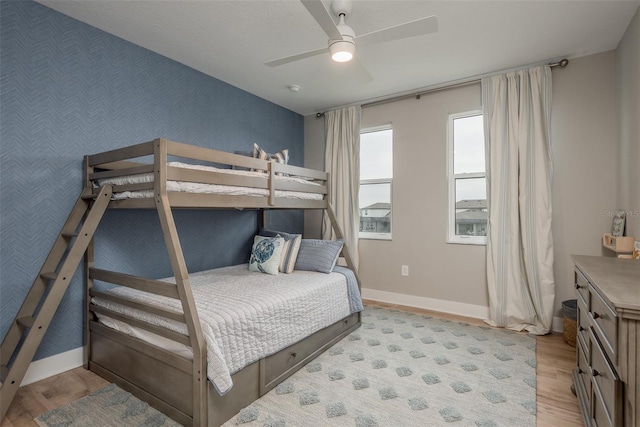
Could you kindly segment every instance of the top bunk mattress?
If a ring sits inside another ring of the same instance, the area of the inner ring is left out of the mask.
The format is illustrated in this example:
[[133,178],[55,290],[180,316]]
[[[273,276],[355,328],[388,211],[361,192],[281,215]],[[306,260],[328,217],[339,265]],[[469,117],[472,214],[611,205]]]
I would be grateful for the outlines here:
[[[359,294],[358,288],[348,290],[348,281],[345,275],[335,272],[329,274],[297,270],[290,274],[271,275],[249,271],[246,264],[189,274],[190,281],[207,348],[207,376],[219,393],[223,394],[232,387],[231,375],[249,364],[275,353],[348,316],[354,311],[350,306],[350,295]],[[91,303],[186,335],[187,325],[105,300],[94,296]],[[181,301],[122,287],[116,287],[109,290],[113,294],[176,312],[182,313]],[[173,277],[161,280],[174,283]]]
[[[179,192],[241,196],[252,196],[265,197],[269,195],[269,190],[265,188],[260,188],[215,184],[181,181],[167,181],[167,192]],[[247,170],[223,169],[210,166],[196,165],[179,162],[168,162],[168,166],[234,175],[260,178],[266,181],[268,177],[267,173]],[[100,179],[94,182],[95,188],[106,184],[115,185],[150,183],[154,181],[154,173],[131,175]],[[323,194],[319,193],[283,190],[275,190],[275,197],[308,200],[323,200]],[[111,199],[118,200],[133,198],[154,198],[154,190],[139,190],[137,191],[126,191],[114,193]],[[275,179],[279,181],[305,184],[310,185],[320,185],[309,180],[291,176],[275,175]]]

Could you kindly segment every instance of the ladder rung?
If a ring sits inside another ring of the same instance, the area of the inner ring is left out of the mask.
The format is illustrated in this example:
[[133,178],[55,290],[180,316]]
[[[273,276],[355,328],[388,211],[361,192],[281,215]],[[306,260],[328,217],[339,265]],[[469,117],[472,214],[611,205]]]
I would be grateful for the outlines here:
[[79,236],[77,232],[63,232],[60,234],[64,237],[71,238]]
[[0,383],[4,383],[9,373],[9,368],[5,365],[0,365]]
[[16,319],[17,324],[26,328],[31,328],[36,320],[32,317],[30,316],[27,316]]
[[80,197],[84,200],[92,200],[96,198],[97,196],[97,194],[93,194],[93,193],[91,194],[83,195]]
[[42,273],[40,276],[41,278],[49,280],[53,280],[57,279],[58,275],[57,273],[53,272],[45,272],[47,273]]

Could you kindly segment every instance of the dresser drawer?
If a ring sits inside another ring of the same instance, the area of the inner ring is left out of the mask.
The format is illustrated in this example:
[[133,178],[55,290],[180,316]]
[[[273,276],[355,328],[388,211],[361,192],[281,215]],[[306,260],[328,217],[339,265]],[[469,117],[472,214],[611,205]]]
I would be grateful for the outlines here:
[[589,289],[588,282],[584,275],[577,269],[575,269],[575,277],[574,284],[575,282],[576,293],[578,297],[578,302],[582,301],[588,312],[590,308],[589,293]]
[[617,345],[618,317],[614,311],[612,311],[595,289],[591,289],[591,301],[590,316],[592,320],[592,324],[596,330],[599,340],[603,345],[605,351],[613,363],[617,363]]
[[577,377],[581,384],[581,386],[585,391],[586,396],[590,396],[591,392],[591,383],[590,358],[589,350],[579,338],[578,338],[576,347],[578,371],[576,372],[578,373]]
[[605,355],[592,329],[591,334],[591,398],[592,402],[591,409],[591,418],[593,426],[622,426],[622,383]]
[[590,340],[589,335],[590,322],[588,310],[579,297],[578,299],[578,309],[577,318],[578,322],[577,329],[577,338],[582,341],[584,347],[588,352],[589,348],[589,344]]

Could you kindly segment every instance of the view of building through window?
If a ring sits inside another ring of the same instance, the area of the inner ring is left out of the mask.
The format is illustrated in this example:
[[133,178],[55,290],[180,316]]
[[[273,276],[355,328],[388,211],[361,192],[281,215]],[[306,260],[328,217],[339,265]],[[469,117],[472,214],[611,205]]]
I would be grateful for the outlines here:
[[479,112],[452,114],[449,119],[449,186],[450,198],[449,241],[460,243],[484,243],[487,232],[488,211],[487,207],[483,115]]
[[391,239],[392,200],[391,196],[393,171],[392,140],[392,131],[390,127],[362,130],[360,144],[360,182],[359,199],[360,221],[359,238],[386,239]]

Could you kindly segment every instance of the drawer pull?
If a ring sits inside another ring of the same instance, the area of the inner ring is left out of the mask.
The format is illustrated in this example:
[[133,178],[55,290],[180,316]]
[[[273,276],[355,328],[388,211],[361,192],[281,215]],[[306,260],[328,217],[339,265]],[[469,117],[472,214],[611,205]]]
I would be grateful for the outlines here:
[[593,312],[593,314],[592,314],[594,319],[597,319],[601,317],[597,312]]
[[600,372],[594,369],[593,368],[592,375],[594,377],[596,377],[601,375]]
[[297,357],[297,353],[296,352],[292,352],[291,355],[293,358]]

